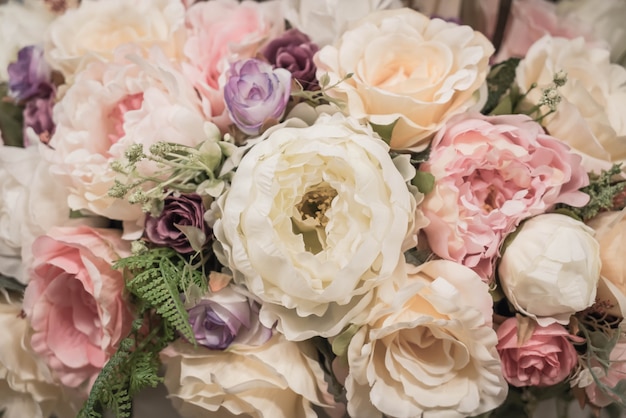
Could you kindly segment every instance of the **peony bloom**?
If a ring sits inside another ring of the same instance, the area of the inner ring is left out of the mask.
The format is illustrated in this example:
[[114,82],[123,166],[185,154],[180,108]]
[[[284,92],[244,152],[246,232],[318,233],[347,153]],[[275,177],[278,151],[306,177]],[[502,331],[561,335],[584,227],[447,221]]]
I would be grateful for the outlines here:
[[130,330],[132,316],[123,295],[124,281],[121,272],[111,269],[112,264],[119,258],[130,254],[129,243],[122,240],[118,231],[85,227],[51,229],[47,235],[38,238],[33,245],[32,277],[24,295],[24,310],[34,331],[31,341],[33,350],[44,359],[63,384],[70,387],[88,390],[118,344]]
[[581,38],[571,40],[546,36],[534,44],[516,69],[516,80],[521,90],[526,92],[534,82],[540,87],[531,91],[526,97],[529,104],[536,105],[541,95],[541,88],[551,84],[555,73],[563,70],[567,75],[567,83],[558,90],[562,98],[555,112],[542,120],[542,125],[555,137],[565,142],[574,150],[583,156],[583,164],[586,170],[598,172],[602,169],[610,168],[613,163],[626,163],[626,113],[621,111],[626,98],[626,69],[618,65],[610,63],[608,50],[590,46]]
[[62,72],[66,79],[73,80],[73,76],[93,61],[111,61],[114,57],[114,52],[119,46],[131,43],[145,52],[154,46],[160,47],[168,56],[173,58],[181,56],[184,39],[184,17],[185,9],[180,0],[135,0],[131,2],[124,0],[82,0],[78,8],[68,10],[50,26],[46,42],[47,56],[54,68]]
[[271,329],[261,325],[258,317],[259,305],[245,296],[233,286],[228,286],[216,292],[211,293],[203,297],[192,307],[188,309],[190,321],[197,343],[212,350],[223,350],[229,348],[231,344],[260,345],[264,344],[272,335]]
[[249,135],[256,135],[260,133],[266,123],[273,121],[277,123],[283,115],[290,97],[291,89],[291,73],[287,70],[281,68],[273,69],[271,65],[255,59],[250,59],[243,61],[238,61],[233,64],[226,74],[227,81],[224,87],[224,99],[231,119],[240,130]]
[[477,103],[477,94],[487,75],[489,58],[494,50],[489,41],[481,34],[466,26],[461,26],[438,19],[431,19],[413,10],[402,9],[372,13],[347,32],[333,45],[322,48],[315,58],[318,80],[327,73],[333,86],[349,74],[354,74],[327,93],[347,103],[346,112],[351,116],[378,125],[389,125],[395,122],[390,144],[392,149],[420,151],[427,147],[431,138],[451,116],[464,112]]
[[4,410],[3,418],[47,418],[53,414],[60,418],[75,417],[78,411],[79,404],[73,403],[54,378],[45,362],[34,353],[30,346],[30,330],[28,322],[22,315],[21,305],[9,297],[4,290],[0,290],[0,328],[3,334],[0,344],[0,409]]
[[416,199],[405,183],[413,177],[414,171],[402,174],[389,156],[388,147],[371,129],[341,115],[322,115],[313,126],[303,128],[282,126],[278,129],[270,129],[243,158],[233,178],[231,188],[220,200],[222,218],[215,223],[214,232],[220,246],[221,261],[233,271],[235,282],[243,284],[263,301],[260,316],[262,324],[270,327],[277,321],[277,329],[291,340],[300,340],[319,335],[326,337],[337,335],[345,325],[365,314],[373,297],[372,290],[382,283],[391,280],[405,250],[415,245],[416,213]]
[[290,29],[279,37],[272,40],[263,50],[263,54],[270,64],[277,68],[283,68],[289,71],[294,79],[302,86],[304,90],[314,90],[319,87],[316,78],[316,68],[313,58],[319,49],[317,45],[310,40],[309,36],[295,29]]
[[[110,166],[112,161],[123,158],[126,151],[131,145],[140,144],[147,150],[152,144],[162,141],[171,142],[193,147],[208,139],[218,141],[220,137],[217,129],[204,115],[200,101],[194,88],[158,49],[152,50],[147,60],[140,57],[141,52],[134,47],[118,50],[115,61],[109,63],[95,62],[78,75],[63,97],[54,108],[54,117],[57,123],[56,131],[50,143],[54,151],[46,155],[53,164],[53,172],[68,189],[70,194],[68,201],[70,207],[75,210],[84,210],[116,220],[136,222],[143,217],[139,205],[130,205],[126,200],[109,197],[108,192],[118,175]],[[156,169],[155,165],[145,164],[137,169],[144,175],[152,175]]]
[[206,210],[202,201],[202,197],[196,194],[187,194],[185,195],[171,195],[165,198],[162,212],[157,217],[148,215],[146,220],[145,233],[150,242],[158,245],[170,247],[182,254],[191,253],[195,251],[189,239],[185,233],[187,228],[191,227],[200,232],[203,236],[205,242],[209,233],[209,229],[204,220],[204,214]]
[[247,0],[240,3],[235,0],[216,0],[205,2],[199,2],[191,6],[186,15],[186,19],[188,38],[185,43],[184,52],[187,61],[183,65],[184,72],[198,90],[209,115],[222,130],[226,130],[230,124],[224,103],[223,90],[223,75],[233,62],[254,57],[268,40],[276,37],[284,31],[284,24],[278,1],[259,3]]
[[453,119],[438,133],[433,142],[429,160],[420,166],[420,170],[430,173],[435,177],[435,189],[423,200],[422,209],[431,222],[425,230],[431,249],[440,257],[462,263],[478,272],[484,280],[492,280],[493,267],[502,239],[526,218],[543,213],[557,203],[566,203],[577,207],[587,203],[589,196],[577,190],[588,184],[588,175],[580,166],[580,159],[558,140],[545,134],[540,125],[523,115],[514,115],[487,117],[477,114],[468,114]]
[[486,284],[470,269],[446,260],[436,260],[418,266],[408,266],[408,280],[403,286],[387,295],[386,305],[374,322],[362,327],[353,337],[348,348],[349,373],[346,383],[349,416],[360,417],[428,417],[432,416],[461,417],[474,416],[494,409],[506,398],[507,390],[496,349],[497,337],[491,325],[492,301]]
[[161,357],[166,369],[164,382],[174,405],[183,417],[205,417],[208,413],[217,411],[257,418],[313,418],[318,417],[311,405],[325,406],[334,404],[317,357],[318,353],[310,342],[289,342],[280,335],[276,335],[263,345],[254,347],[241,345],[226,351],[214,351],[195,347],[179,339],[162,352]]
[[563,382],[570,374],[578,362],[578,355],[572,341],[582,341],[582,339],[572,335],[560,324],[553,323],[544,327],[537,324],[528,340],[522,342],[518,340],[518,324],[516,318],[509,318],[502,323],[497,330],[498,340],[497,349],[501,359],[504,376],[511,385],[519,387],[531,386],[535,387],[550,386]]
[[507,298],[517,310],[535,319],[542,327],[554,322],[568,324],[571,315],[587,308],[593,304],[595,300],[601,265],[599,243],[593,238],[593,230],[581,222],[565,215],[557,214],[544,214],[531,218],[525,222],[502,256],[498,270],[500,282]]

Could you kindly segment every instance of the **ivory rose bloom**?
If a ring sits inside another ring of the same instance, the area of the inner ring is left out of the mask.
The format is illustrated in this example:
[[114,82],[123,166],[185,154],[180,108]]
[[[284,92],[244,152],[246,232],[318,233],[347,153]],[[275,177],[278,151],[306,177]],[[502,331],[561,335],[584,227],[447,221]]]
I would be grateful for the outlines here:
[[31,341],[33,350],[42,357],[64,385],[88,390],[102,368],[121,340],[130,330],[132,316],[123,295],[124,280],[121,272],[110,268],[118,258],[130,255],[129,243],[121,240],[119,231],[84,227],[51,229],[48,234],[37,239],[33,245],[34,261],[32,265],[32,276],[24,296],[24,310],[34,331]]
[[[95,62],[79,74],[62,99],[53,109],[57,127],[49,145],[55,150],[46,155],[53,165],[52,171],[68,189],[70,194],[68,201],[70,207],[75,210],[85,210],[113,219],[134,222],[142,217],[140,205],[131,205],[124,200],[111,197],[107,194],[118,174],[110,167],[112,161],[122,158],[129,147],[135,144],[142,144],[147,151],[152,144],[163,141],[195,146],[207,139],[220,140],[219,130],[204,116],[201,103],[194,88],[158,49],[152,50],[147,60],[140,57],[141,52],[134,47],[119,49],[114,62],[109,63]],[[143,175],[152,174],[155,169],[154,165],[145,164],[138,168]]]
[[220,201],[222,216],[214,225],[214,234],[222,247],[222,263],[233,271],[235,282],[244,285],[263,301],[260,316],[261,322],[270,328],[273,324],[290,340],[302,340],[318,335],[326,337],[338,334],[345,325],[364,315],[373,299],[373,290],[383,282],[390,280],[405,251],[415,244],[416,198],[406,185],[415,173],[408,163],[403,176],[388,154],[388,147],[371,129],[341,115],[322,115],[311,127],[283,127],[269,130],[243,158],[233,178],[230,190]]
[[186,15],[187,39],[184,46],[186,61],[183,65],[184,73],[193,83],[202,97],[208,113],[223,131],[230,123],[224,102],[223,87],[225,80],[223,75],[233,62],[254,57],[268,41],[280,35],[284,30],[283,18],[277,0],[260,3],[247,0],[240,3],[235,0],[215,0],[206,2],[199,2],[191,6]]
[[529,103],[536,104],[541,96],[541,89],[551,83],[556,72],[563,71],[567,74],[567,83],[558,90],[563,100],[558,104],[556,112],[543,119],[542,124],[553,136],[567,143],[570,147],[583,156],[583,163],[586,171],[597,171],[608,168],[614,163],[626,163],[626,113],[621,111],[626,100],[626,69],[618,65],[610,63],[609,51],[604,49],[587,45],[582,37],[572,40],[546,36],[534,44],[516,69],[516,80],[521,90],[525,92],[535,82],[539,87],[532,90],[526,98]]
[[553,323],[544,327],[537,325],[527,341],[518,341],[518,326],[516,318],[508,318],[498,328],[497,333],[499,341],[497,347],[498,352],[502,360],[504,376],[508,382],[514,386],[521,387],[529,386],[538,387],[555,385],[562,382],[567,378],[578,363],[578,355],[572,341],[579,341],[583,339],[571,335],[562,325]]
[[502,255],[498,270],[500,282],[507,298],[517,310],[535,319],[542,327],[557,322],[565,325],[569,322],[570,316],[591,306],[595,300],[601,265],[599,243],[593,238],[593,230],[581,222],[565,215],[550,213],[540,215],[527,220]]
[[435,177],[435,188],[425,198],[422,209],[431,222],[425,229],[431,249],[440,257],[459,262],[475,270],[485,280],[493,279],[493,266],[503,239],[525,218],[542,213],[557,203],[566,203],[577,207],[587,203],[589,196],[577,190],[588,184],[588,175],[580,166],[580,157],[570,152],[566,145],[543,132],[541,126],[524,115],[513,115],[486,117],[479,114],[460,115],[447,123],[433,140],[429,160],[420,166],[420,170],[430,173]]
[[283,336],[276,335],[262,346],[239,345],[227,351],[221,351],[196,348],[180,339],[161,352],[161,358],[165,368],[165,385],[169,392],[169,396],[179,413],[186,418],[197,418],[206,417],[208,413],[217,411],[256,418],[313,418],[318,417],[311,405],[326,406],[334,404],[328,389],[315,349],[309,342],[292,342],[285,340]]
[[21,314],[22,305],[3,290],[0,290],[0,328],[3,334],[0,340],[0,409],[4,410],[3,418],[47,418],[53,414],[61,418],[76,416],[80,404],[74,404],[64,393],[62,388],[55,380],[46,363],[34,353],[30,346],[30,330],[28,322]]
[[348,348],[349,373],[346,383],[349,416],[364,418],[388,416],[399,417],[463,417],[479,415],[496,407],[507,397],[507,386],[503,378],[499,358],[496,350],[497,338],[492,326],[492,301],[487,286],[478,275],[462,265],[446,260],[429,261],[418,267],[409,265],[407,282],[389,296],[380,316],[372,323],[361,328],[353,337]]
[[46,41],[46,48],[51,65],[60,71],[68,79],[72,79],[75,74],[89,63],[98,60],[108,61],[113,59],[114,51],[118,46],[131,43],[147,51],[153,46],[159,46],[172,58],[181,56],[184,39],[184,17],[185,9],[180,0],[134,0],[130,2],[123,0],[82,0],[78,8],[68,10],[51,24]]
[[328,73],[331,86],[350,74],[354,75],[327,92],[347,103],[346,112],[351,116],[378,125],[389,125],[397,121],[391,136],[391,149],[419,151],[425,149],[433,135],[451,116],[464,112],[477,103],[477,92],[485,80],[488,69],[488,60],[495,49],[484,36],[467,26],[461,26],[438,19],[431,19],[415,11],[406,9],[373,12],[344,34],[334,45],[323,47],[315,57],[318,79]]

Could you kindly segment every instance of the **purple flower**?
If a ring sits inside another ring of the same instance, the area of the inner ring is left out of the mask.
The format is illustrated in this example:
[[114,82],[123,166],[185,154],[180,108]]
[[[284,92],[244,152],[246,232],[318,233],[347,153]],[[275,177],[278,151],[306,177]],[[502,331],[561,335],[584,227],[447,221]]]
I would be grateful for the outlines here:
[[33,45],[22,48],[18,53],[18,58],[16,62],[9,64],[8,69],[9,79],[8,83],[10,96],[17,101],[24,101],[33,97],[49,98],[54,89],[51,80],[51,68],[44,58],[44,53],[43,48]]
[[240,130],[249,135],[259,134],[265,122],[277,121],[282,117],[289,99],[291,90],[291,73],[284,69],[273,69],[270,64],[254,59],[250,59],[242,61],[236,61],[229,70],[227,82],[224,88],[224,97],[231,119]]
[[27,102],[23,112],[24,145],[29,146],[30,142],[26,133],[28,128],[32,128],[34,131],[40,138],[42,142],[47,143],[54,132],[55,126],[52,117],[52,109],[55,101],[53,93],[47,98],[39,98],[35,97]]
[[188,310],[189,318],[197,343],[211,349],[222,350],[227,348],[234,343],[250,345],[260,345],[267,341],[272,335],[271,329],[264,327],[258,319],[259,305],[238,292],[232,287],[225,287],[219,291],[205,296],[193,307]]
[[311,42],[310,38],[305,34],[296,29],[290,29],[281,36],[275,39],[268,44],[263,51],[264,56],[274,67],[286,69],[291,72],[292,76],[302,85],[305,90],[314,90],[318,88],[316,76],[316,66],[312,58],[319,48],[315,43]]
[[204,221],[205,208],[201,197],[197,193],[177,196],[171,195],[165,198],[164,202],[164,206],[160,216],[156,217],[148,215],[145,225],[145,233],[148,239],[154,244],[171,247],[181,254],[187,254],[195,251],[188,237],[195,232],[201,232],[205,238],[201,244],[203,244],[209,232],[209,228]]

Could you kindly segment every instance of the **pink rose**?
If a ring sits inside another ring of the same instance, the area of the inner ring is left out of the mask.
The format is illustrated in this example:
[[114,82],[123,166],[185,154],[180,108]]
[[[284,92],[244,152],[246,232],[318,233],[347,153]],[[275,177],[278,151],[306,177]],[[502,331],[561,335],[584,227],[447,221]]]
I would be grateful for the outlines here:
[[588,175],[580,165],[581,158],[570,152],[569,148],[560,141],[544,133],[542,127],[525,115],[511,115],[487,117],[478,114],[455,117],[434,138],[429,160],[420,166],[420,170],[431,173],[436,181],[434,190],[427,195],[421,208],[431,222],[425,229],[430,248],[440,257],[461,263],[473,269],[485,280],[491,280],[494,261],[503,238],[524,219],[544,212],[556,203],[566,203],[573,206],[581,206],[587,203],[589,196],[577,190],[588,184]]
[[570,373],[578,361],[578,356],[572,341],[578,341],[582,339],[572,335],[561,325],[554,323],[546,327],[542,327],[537,324],[529,339],[523,343],[518,342],[518,324],[516,318],[509,318],[503,322],[497,330],[498,342],[497,349],[501,358],[504,377],[511,385],[519,387],[532,386],[549,386],[562,382]]
[[188,61],[183,68],[185,74],[194,84],[199,91],[215,123],[223,130],[230,124],[223,97],[223,83],[220,79],[232,62],[254,57],[267,42],[281,34],[285,30],[279,3],[272,1],[261,3],[249,1],[217,0],[206,2],[199,2],[192,5],[187,12],[186,20],[188,29],[188,38],[184,47],[184,53]]
[[[603,369],[597,364],[594,364],[597,368],[596,374],[600,373],[599,381],[608,388],[614,388],[618,383],[626,378],[626,341],[621,339],[614,347],[609,356],[610,362],[609,368],[605,375],[601,370]],[[584,389],[591,404],[601,407],[605,407],[619,399],[615,394],[611,395],[598,387],[594,380]]]
[[97,375],[115,349],[120,340],[129,333],[132,317],[123,297],[124,281],[121,272],[111,269],[112,263],[120,257],[129,255],[129,245],[121,239],[121,233],[114,230],[98,229],[83,226],[52,229],[47,235],[39,237],[33,245],[32,277],[25,293],[23,307],[34,331],[31,342],[33,350],[42,357],[57,374],[63,384],[70,387],[91,386]]

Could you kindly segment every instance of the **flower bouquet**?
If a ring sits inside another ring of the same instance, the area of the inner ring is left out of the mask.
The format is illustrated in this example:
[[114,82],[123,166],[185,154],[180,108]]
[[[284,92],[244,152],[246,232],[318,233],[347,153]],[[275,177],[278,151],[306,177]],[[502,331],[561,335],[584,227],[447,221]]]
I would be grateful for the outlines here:
[[182,417],[228,416],[275,417],[530,417],[541,400],[556,399],[562,413],[572,401],[596,413],[619,414],[626,401],[626,266],[622,245],[626,244],[626,137],[624,33],[607,29],[626,14],[622,2],[517,0],[497,2],[278,0],[269,1],[93,0],[72,1],[10,0],[0,5],[0,300],[0,417],[131,417],[134,395],[163,383]]

